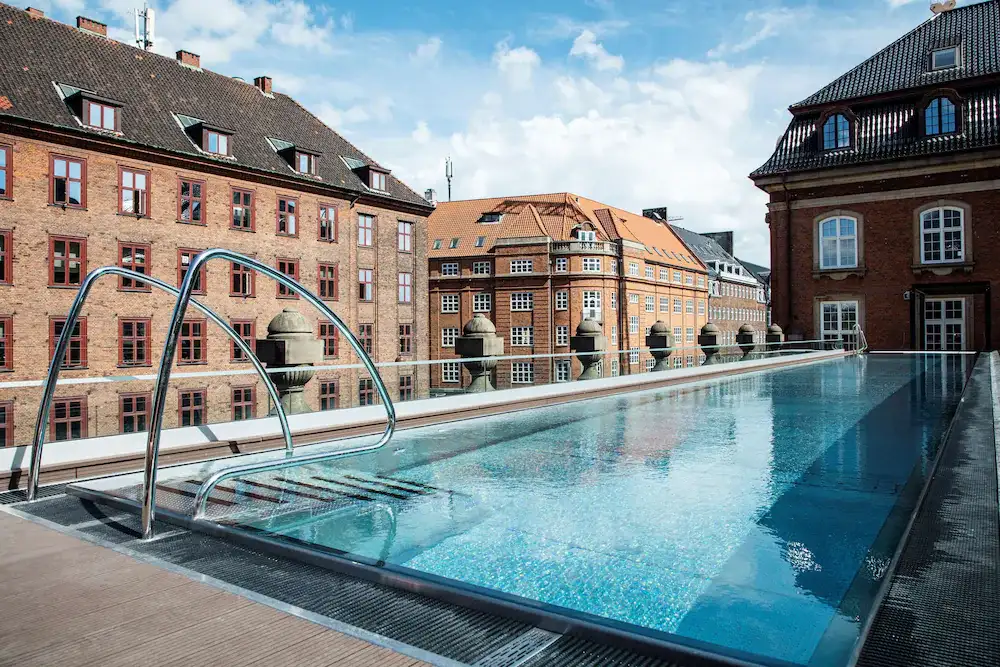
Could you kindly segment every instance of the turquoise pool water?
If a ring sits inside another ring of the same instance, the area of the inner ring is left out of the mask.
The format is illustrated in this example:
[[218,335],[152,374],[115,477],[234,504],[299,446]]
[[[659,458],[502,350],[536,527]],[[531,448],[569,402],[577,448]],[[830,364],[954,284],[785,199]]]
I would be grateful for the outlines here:
[[668,639],[762,661],[841,666],[848,659],[971,367],[971,357],[875,356],[832,361],[674,390],[658,390],[405,431],[379,452],[308,467],[244,478],[237,489],[296,489],[315,498],[339,494],[340,503],[272,516],[242,517],[237,523],[370,562],[384,564],[641,628],[643,632],[670,634]]

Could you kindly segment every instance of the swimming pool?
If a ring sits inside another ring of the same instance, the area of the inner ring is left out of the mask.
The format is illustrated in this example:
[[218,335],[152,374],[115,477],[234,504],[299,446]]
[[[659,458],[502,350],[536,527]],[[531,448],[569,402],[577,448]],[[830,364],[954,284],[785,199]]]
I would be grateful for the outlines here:
[[639,633],[758,662],[832,666],[846,664],[924,481],[937,446],[956,406],[973,358],[965,356],[875,356],[857,357],[715,381],[681,389],[660,389],[401,432],[381,451],[310,466],[248,476],[223,487],[212,509],[214,520],[362,562],[516,600],[580,618],[596,619]]

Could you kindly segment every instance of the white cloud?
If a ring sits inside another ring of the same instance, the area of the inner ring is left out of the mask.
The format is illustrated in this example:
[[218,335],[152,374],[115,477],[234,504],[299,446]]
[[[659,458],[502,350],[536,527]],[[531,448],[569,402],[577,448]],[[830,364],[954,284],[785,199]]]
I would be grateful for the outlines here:
[[508,40],[497,43],[493,56],[493,62],[497,68],[512,88],[519,89],[528,87],[531,83],[533,73],[541,64],[541,59],[535,51],[527,47],[518,47],[511,49]]
[[429,143],[432,137],[427,122],[422,120],[418,122],[417,126],[411,134],[411,138],[417,143],[423,145]]
[[442,45],[442,38],[435,36],[430,38],[425,42],[418,45],[415,51],[411,56],[412,59],[419,61],[430,61],[435,59],[439,53]]
[[610,71],[619,72],[624,68],[624,58],[618,55],[613,55],[608,52],[601,43],[597,42],[595,33],[585,29],[575,39],[570,51],[570,55],[584,58],[590,61],[593,67],[599,71]]
[[724,42],[708,52],[708,56],[713,58],[747,51],[765,40],[775,37],[785,28],[807,18],[809,9],[796,10],[783,7],[759,11],[751,11],[745,14],[743,18],[745,25],[744,36],[735,42]]

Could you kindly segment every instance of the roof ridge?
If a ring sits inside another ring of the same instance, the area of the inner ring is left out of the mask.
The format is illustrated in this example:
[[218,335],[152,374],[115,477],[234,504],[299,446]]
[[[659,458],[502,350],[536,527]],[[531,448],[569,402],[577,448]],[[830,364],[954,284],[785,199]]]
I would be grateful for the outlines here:
[[528,203],[527,206],[529,212],[533,220],[538,227],[540,232],[547,237],[549,236],[548,232],[545,228],[540,215],[537,209],[533,203]]

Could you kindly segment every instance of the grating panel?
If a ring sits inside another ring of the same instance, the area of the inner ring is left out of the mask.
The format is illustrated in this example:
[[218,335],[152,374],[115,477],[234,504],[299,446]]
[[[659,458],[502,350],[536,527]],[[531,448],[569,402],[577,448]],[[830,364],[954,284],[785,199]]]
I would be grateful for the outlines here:
[[[64,494],[65,488],[69,483],[60,483],[38,487],[36,499],[42,499],[52,497]],[[27,501],[25,489],[15,489],[7,492],[0,493],[0,505],[8,505]]]
[[539,628],[532,628],[499,649],[477,661],[473,667],[520,667],[557,641],[562,636]]

